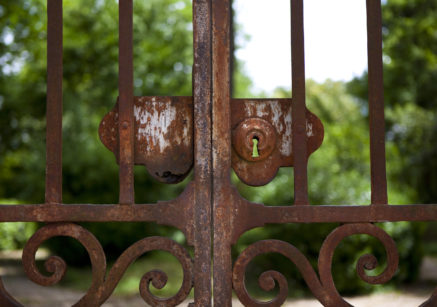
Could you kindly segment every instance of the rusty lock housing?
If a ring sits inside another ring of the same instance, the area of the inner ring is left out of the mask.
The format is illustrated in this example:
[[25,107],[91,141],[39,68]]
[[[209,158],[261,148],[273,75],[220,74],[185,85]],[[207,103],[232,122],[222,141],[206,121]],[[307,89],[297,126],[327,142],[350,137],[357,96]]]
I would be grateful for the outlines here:
[[[267,184],[274,178],[279,168],[293,166],[292,133],[292,99],[231,99],[232,149],[232,167],[239,178],[245,183],[252,186],[259,186]],[[193,166],[193,97],[143,96],[145,97],[134,97],[134,114],[135,118],[134,129],[134,163],[138,165],[144,165],[150,174],[158,181],[171,184],[181,182],[190,172]],[[113,152],[118,163],[119,158],[118,149],[118,101],[114,108],[103,119],[99,128],[99,135],[102,142],[107,148]],[[306,128],[308,156],[323,144],[324,130],[321,121],[314,114],[307,110],[306,115],[307,123]],[[253,139],[258,141],[258,157],[253,157]]]

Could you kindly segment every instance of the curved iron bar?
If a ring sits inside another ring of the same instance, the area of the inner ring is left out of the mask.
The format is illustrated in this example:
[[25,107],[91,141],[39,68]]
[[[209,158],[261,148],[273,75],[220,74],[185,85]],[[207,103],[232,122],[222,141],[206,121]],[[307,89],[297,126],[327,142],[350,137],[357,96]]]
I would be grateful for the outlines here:
[[24,248],[22,259],[25,272],[30,280],[42,286],[50,286],[59,282],[65,274],[67,266],[63,259],[56,256],[52,256],[46,261],[44,265],[47,271],[53,274],[46,276],[40,273],[36,265],[35,257],[36,252],[43,242],[54,237],[62,236],[74,238],[84,246],[88,253],[91,261],[92,271],[92,280],[90,288],[87,292],[75,305],[80,306],[88,306],[97,305],[98,299],[97,291],[104,282],[106,271],[106,258],[103,249],[98,241],[92,233],[80,226],[72,223],[57,223],[44,226],[35,232],[35,234],[29,239]]
[[0,277],[0,306],[11,307],[18,307],[22,306],[19,302],[14,299],[7,291],[4,286],[3,283],[2,279]]
[[[86,294],[73,306],[98,306],[108,299],[130,264],[143,254],[153,250],[161,250],[169,252],[176,257],[183,267],[183,281],[180,290],[173,296],[169,298],[163,298],[155,296],[150,292],[150,284],[159,289],[163,288],[167,281],[167,275],[161,271],[153,270],[143,275],[139,287],[142,298],[149,304],[153,306],[174,306],[182,302],[188,295],[193,285],[192,266],[192,259],[186,249],[170,239],[162,237],[151,237],[140,240],[128,248],[116,261],[106,277],[106,260],[104,252],[100,244],[93,234],[79,225],[68,223],[58,223],[44,226],[37,231],[28,241],[23,251],[23,265],[28,278],[38,284],[45,286],[56,284],[61,280],[66,271],[66,264],[62,259],[56,256],[50,257],[45,263],[45,268],[52,274],[48,276],[42,275],[36,267],[35,256],[36,252],[43,242],[53,237],[64,236],[76,239],[85,247],[90,257],[92,268],[92,283]],[[2,300],[11,299],[0,283],[0,292],[3,296]],[[15,305],[11,303],[11,306],[20,306],[20,304]]]
[[111,269],[109,273],[102,292],[101,304],[110,296],[129,265],[135,261],[140,256],[152,250],[160,250],[169,252],[178,259],[182,266],[183,272],[183,280],[180,290],[173,296],[169,298],[163,298],[155,296],[151,293],[149,287],[151,282],[156,289],[161,289],[167,284],[167,274],[158,270],[153,270],[143,275],[140,284],[140,294],[145,301],[152,306],[176,306],[186,299],[193,285],[192,258],[185,248],[170,239],[163,237],[148,237],[137,242],[127,249],[117,260]]
[[370,284],[382,284],[388,282],[394,275],[398,267],[399,257],[396,245],[394,241],[385,231],[371,223],[358,223],[356,224],[345,224],[333,230],[324,241],[319,254],[318,264],[320,279],[323,286],[326,290],[332,296],[335,301],[335,306],[351,306],[343,299],[342,299],[335,286],[332,275],[332,261],[335,249],[343,239],[349,236],[361,234],[366,234],[374,237],[382,243],[385,249],[387,258],[387,266],[383,272],[377,276],[368,276],[364,270],[373,270],[378,266],[378,262],[375,256],[368,254],[361,256],[358,261],[356,267],[358,276],[364,281]]
[[420,305],[419,307],[430,307],[437,306],[437,288],[436,288],[429,299]]
[[233,275],[233,286],[236,293],[242,303],[246,306],[281,306],[287,298],[288,290],[288,285],[286,279],[280,272],[274,271],[269,271],[262,273],[259,279],[259,284],[262,289],[266,291],[272,290],[275,286],[275,280],[278,284],[279,288],[279,293],[273,300],[266,302],[262,302],[255,299],[250,296],[245,286],[245,273],[247,266],[256,256],[266,253],[279,253],[291,260],[298,268],[311,291],[318,300],[325,306],[352,306],[341,297],[336,288],[332,276],[332,261],[335,249],[342,240],[349,236],[359,234],[366,234],[374,237],[381,241],[385,248],[387,256],[387,267],[379,276],[368,276],[364,271],[374,269],[378,266],[378,262],[374,256],[369,254],[361,256],[357,264],[357,273],[360,278],[366,282],[372,284],[380,284],[389,281],[393,276],[397,269],[399,260],[396,245],[392,238],[384,231],[380,228],[370,223],[365,224],[346,224],[339,227],[332,231],[325,240],[320,251],[318,265],[319,269],[320,279],[305,256],[295,247],[291,244],[282,241],[274,240],[266,240],[257,242],[251,245],[243,251],[234,264]]
[[331,286],[333,285],[332,276],[329,272],[331,268],[333,254],[335,249],[344,238],[352,235],[361,234],[366,234],[374,237],[381,241],[385,248],[387,256],[387,267],[379,276],[368,276],[365,272],[365,270],[374,270],[378,265],[378,261],[373,255],[367,254],[360,257],[357,264],[357,272],[359,277],[364,281],[370,284],[382,284],[388,282],[393,276],[397,269],[399,258],[395,242],[393,240],[384,230],[370,223],[368,224],[346,224],[335,229],[327,238],[324,242],[320,251],[319,264],[319,270],[324,269],[320,273],[322,284]]
[[260,275],[259,284],[263,290],[268,291],[273,289],[276,281],[279,286],[279,294],[272,300],[267,302],[263,302],[256,300],[250,296],[245,286],[245,272],[248,264],[257,256],[266,253],[279,253],[291,260],[297,267],[301,273],[311,291],[322,303],[325,302],[326,294],[315,272],[307,258],[295,247],[291,244],[277,240],[264,240],[255,243],[246,248],[237,259],[234,265],[233,274],[233,286],[238,297],[245,306],[281,306],[286,300],[288,293],[288,284],[285,277],[279,272],[275,271],[267,271]]

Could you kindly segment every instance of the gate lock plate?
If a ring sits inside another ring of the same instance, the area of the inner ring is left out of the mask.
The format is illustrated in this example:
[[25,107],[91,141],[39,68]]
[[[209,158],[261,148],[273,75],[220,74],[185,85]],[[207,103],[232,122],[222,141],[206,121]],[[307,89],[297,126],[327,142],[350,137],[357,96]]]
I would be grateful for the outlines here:
[[[239,178],[245,183],[252,186],[259,186],[267,184],[274,178],[279,168],[293,166],[292,133],[292,99],[231,99],[232,148],[232,167]],[[152,176],[159,181],[165,183],[177,183],[183,180],[190,172],[193,166],[193,97],[146,96],[148,97],[134,97],[135,136],[134,151],[136,165],[144,165]],[[113,152],[118,163],[118,101],[115,106],[103,119],[99,128],[99,135],[102,142],[109,150]],[[324,135],[324,129],[322,123],[314,114],[307,110],[306,119],[307,151],[309,155],[321,146]]]

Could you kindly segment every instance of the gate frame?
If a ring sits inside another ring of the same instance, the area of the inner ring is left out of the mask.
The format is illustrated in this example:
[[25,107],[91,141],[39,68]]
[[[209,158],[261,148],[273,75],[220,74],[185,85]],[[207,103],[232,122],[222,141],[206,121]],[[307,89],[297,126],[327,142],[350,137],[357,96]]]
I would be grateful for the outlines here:
[[[150,293],[149,284],[162,288],[166,282],[166,274],[157,270],[146,273],[141,281],[140,293],[146,302],[155,306],[174,306],[185,300],[193,286],[195,295],[193,306],[212,306],[211,271],[213,275],[214,306],[232,306],[232,289],[245,306],[280,306],[287,297],[286,280],[279,272],[267,271],[260,276],[260,286],[269,291],[277,281],[280,289],[278,296],[268,303],[256,301],[247,292],[244,285],[244,275],[248,263],[257,255],[270,252],[281,253],[295,263],[316,298],[326,306],[350,306],[336,290],[331,273],[332,258],[335,249],[343,238],[356,234],[369,234],[382,242],[386,250],[388,262],[386,270],[378,276],[366,276],[365,271],[376,266],[374,256],[366,255],[358,260],[357,272],[360,278],[371,284],[387,282],[397,270],[398,258],[395,242],[373,222],[418,221],[437,221],[437,204],[389,205],[387,199],[382,61],[381,4],[380,0],[367,0],[371,185],[371,204],[367,206],[311,206],[308,201],[307,170],[308,155],[306,125],[303,13],[303,0],[291,0],[293,102],[292,129],[295,199],[293,205],[270,207],[249,202],[241,197],[230,182],[232,149],[231,116],[231,0],[193,0],[194,52],[193,87],[194,159],[194,178],[176,200],[153,204],[136,204],[134,200],[134,186],[133,169],[134,161],[133,64],[133,7],[132,0],[119,1],[119,142],[120,188],[119,204],[98,205],[86,204],[68,205],[62,203],[62,0],[48,0],[47,150],[45,203],[33,205],[0,205],[0,222],[44,222],[49,224],[39,229],[26,244],[23,253],[23,265],[29,278],[40,285],[52,285],[62,279],[67,264],[59,257],[50,257],[45,267],[54,274],[48,277],[41,274],[35,266],[35,252],[46,239],[57,236],[67,236],[75,238],[82,243],[90,254],[93,272],[92,286],[75,306],[89,306],[100,305],[109,297],[129,264],[142,254],[154,249],[166,250],[178,258],[183,267],[184,279],[180,291],[171,298],[157,298]],[[139,241],[125,251],[106,276],[106,261],[102,247],[94,236],[75,222],[154,222],[175,227],[183,231],[189,245],[194,246],[194,260],[182,246],[164,237],[149,237]],[[325,223],[329,222],[345,223],[328,235],[320,251],[317,274],[302,253],[289,243],[273,240],[260,241],[248,247],[232,264],[231,247],[245,231],[268,224],[299,223]],[[5,306],[21,306],[5,289],[0,278],[0,305]],[[422,306],[437,306],[437,289],[432,295]]]

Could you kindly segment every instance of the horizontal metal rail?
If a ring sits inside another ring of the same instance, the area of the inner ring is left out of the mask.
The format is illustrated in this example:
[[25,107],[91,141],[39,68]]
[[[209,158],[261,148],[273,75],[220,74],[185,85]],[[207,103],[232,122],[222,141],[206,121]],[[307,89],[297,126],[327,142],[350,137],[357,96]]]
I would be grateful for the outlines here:
[[[258,204],[251,204],[252,208],[245,212],[250,218],[263,224],[276,223],[322,223],[337,222],[341,223],[358,222],[384,222],[407,221],[437,221],[437,204],[392,205],[379,207],[347,205],[335,206],[330,205],[310,206],[265,206]],[[116,204],[95,205],[91,204],[66,204],[59,206],[46,204],[36,205],[0,205],[0,222],[59,222],[64,221],[77,222],[81,221],[88,222],[102,222],[106,221],[121,222],[153,221],[164,224],[166,217],[161,216],[164,208],[179,211],[175,202],[163,203],[157,204],[136,204],[128,207]]]

